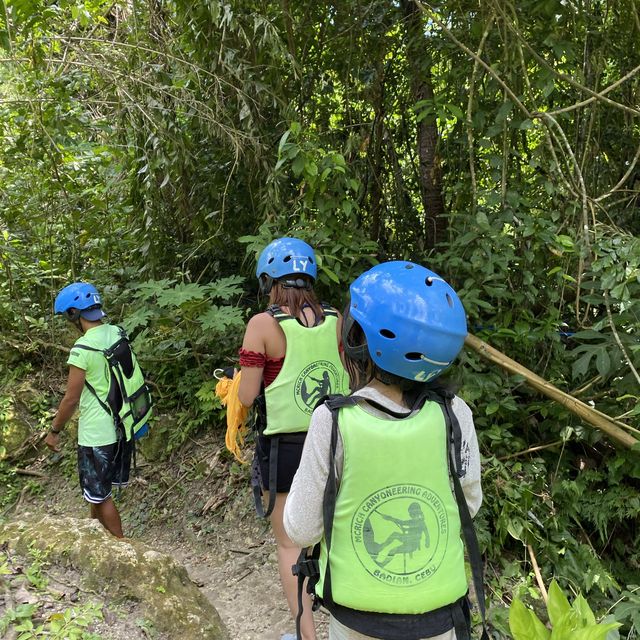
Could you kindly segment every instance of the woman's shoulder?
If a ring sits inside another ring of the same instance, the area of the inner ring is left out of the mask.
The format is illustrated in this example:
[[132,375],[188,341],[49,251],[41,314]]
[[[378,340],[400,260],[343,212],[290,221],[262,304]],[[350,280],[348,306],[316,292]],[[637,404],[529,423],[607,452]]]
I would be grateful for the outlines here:
[[247,328],[254,328],[256,329],[270,327],[277,323],[275,321],[272,314],[267,311],[263,311],[256,314],[251,317],[248,321]]

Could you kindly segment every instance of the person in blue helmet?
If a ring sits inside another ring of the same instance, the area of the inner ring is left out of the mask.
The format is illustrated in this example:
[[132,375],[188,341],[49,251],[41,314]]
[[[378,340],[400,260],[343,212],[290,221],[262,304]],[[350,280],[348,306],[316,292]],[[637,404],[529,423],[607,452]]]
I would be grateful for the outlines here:
[[420,265],[402,260],[379,264],[358,277],[350,286],[350,300],[344,315],[342,342],[352,395],[328,399],[314,411],[300,463],[287,499],[283,517],[285,532],[300,547],[316,546],[310,558],[302,555],[295,571],[309,578],[309,588],[330,613],[329,640],[363,640],[371,638],[390,640],[464,640],[471,637],[462,530],[472,562],[476,590],[482,592],[481,563],[471,520],[481,505],[480,456],[470,408],[443,384],[440,377],[456,358],[466,337],[466,315],[457,294],[440,276]]
[[[276,541],[278,562],[281,581],[291,612],[295,616],[298,610],[296,581],[290,572],[300,550],[286,535],[282,522],[282,511],[293,476],[298,466],[312,411],[320,397],[332,393],[344,393],[347,389],[347,377],[339,354],[340,331],[340,316],[334,308],[319,302],[313,288],[317,273],[316,257],[313,248],[300,239],[285,237],[273,241],[261,252],[257,264],[256,273],[261,293],[268,295],[269,306],[266,310],[252,317],[248,323],[240,352],[241,377],[238,396],[244,406],[255,406],[257,432],[252,481],[258,516],[269,517]],[[315,629],[310,606],[306,606],[299,640],[316,640]],[[262,501],[263,493],[269,497],[266,510]],[[290,633],[282,638],[294,638]]]
[[55,298],[54,310],[56,314],[62,314],[82,335],[75,343],[68,357],[69,372],[66,390],[45,440],[48,447],[55,451],[60,451],[60,433],[79,405],[80,411],[78,426],[78,463],[79,479],[84,498],[90,505],[91,516],[99,520],[108,531],[118,538],[123,538],[121,519],[112,497],[112,487],[124,487],[128,484],[132,445],[131,433],[118,435],[113,417],[105,405],[111,386],[110,371],[102,351],[109,348],[121,338],[120,328],[107,322],[100,295],[93,285],[82,282],[77,282],[64,287]]

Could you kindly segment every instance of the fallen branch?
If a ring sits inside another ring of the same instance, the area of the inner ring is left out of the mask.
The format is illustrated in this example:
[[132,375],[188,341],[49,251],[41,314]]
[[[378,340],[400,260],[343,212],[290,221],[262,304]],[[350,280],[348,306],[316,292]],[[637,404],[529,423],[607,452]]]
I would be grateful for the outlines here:
[[529,544],[527,547],[530,557],[534,572],[535,577],[545,603],[546,604],[548,600],[548,595],[541,574],[540,569],[535,556],[532,546]]
[[40,431],[28,436],[26,440],[16,449],[7,455],[6,460],[10,462],[19,460],[30,450],[38,451],[39,446],[46,436],[48,432],[44,431]]
[[57,350],[66,353],[70,353],[70,348],[66,347],[63,345],[53,343],[36,338],[30,337],[25,338],[25,342],[21,343],[5,338],[5,343],[11,347],[23,353],[31,351],[36,346]]
[[[619,421],[617,425],[608,415],[596,410],[574,397],[562,391],[544,379],[472,334],[468,334],[465,340],[466,345],[488,360],[497,364],[510,373],[523,376],[529,385],[567,408],[582,419],[607,434],[612,440],[629,448],[634,448],[640,441],[622,429]],[[622,425],[627,429],[635,430],[627,425]]]
[[498,458],[499,461],[504,461],[512,458],[517,457],[538,451],[558,446],[562,444],[564,440],[558,440],[553,442],[545,444],[530,447],[525,450],[514,453]]
[[15,468],[14,471],[16,474],[21,475],[31,476],[44,479],[48,479],[49,477],[48,475],[42,472],[34,470],[27,469]]
[[153,506],[154,508],[158,508],[161,503],[166,496],[192,471],[192,469],[188,469],[156,500]]

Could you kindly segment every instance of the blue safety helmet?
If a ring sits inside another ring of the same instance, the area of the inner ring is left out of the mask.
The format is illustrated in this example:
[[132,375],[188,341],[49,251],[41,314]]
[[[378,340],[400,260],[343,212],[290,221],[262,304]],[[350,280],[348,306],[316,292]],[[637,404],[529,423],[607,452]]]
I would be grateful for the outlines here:
[[[293,288],[310,289],[317,276],[317,265],[314,250],[305,242],[296,238],[283,237],[273,241],[263,249],[258,259],[256,273],[260,283],[260,288],[263,293],[269,293],[275,280],[280,280],[285,288]],[[307,275],[310,279],[301,277]]]
[[70,320],[77,321],[80,316],[90,321],[98,321],[106,315],[102,309],[102,301],[100,295],[94,286],[88,283],[80,282],[76,282],[65,287],[59,292],[55,300],[54,307],[55,314],[64,314]]
[[[368,355],[380,369],[403,378],[425,382],[434,379],[450,366],[461,350],[467,333],[465,312],[460,300],[452,287],[437,274],[420,265],[405,261],[394,261],[377,265],[358,277],[350,286],[350,305],[343,324],[343,340],[345,352],[352,359],[365,360]],[[348,343],[349,332],[355,321],[361,326],[366,338],[366,345],[352,345]]]

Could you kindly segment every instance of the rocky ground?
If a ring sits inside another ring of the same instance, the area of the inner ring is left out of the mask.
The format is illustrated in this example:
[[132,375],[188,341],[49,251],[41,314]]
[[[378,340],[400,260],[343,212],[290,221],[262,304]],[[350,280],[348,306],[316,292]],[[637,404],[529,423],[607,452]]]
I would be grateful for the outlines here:
[[[256,518],[251,501],[247,470],[233,461],[223,448],[221,432],[194,440],[169,461],[152,461],[140,455],[138,473],[128,489],[117,498],[126,535],[171,556],[186,568],[190,577],[218,611],[232,638],[239,640],[277,640],[281,634],[295,629],[279,584],[274,542],[269,526]],[[78,603],[90,613],[99,612],[90,625],[93,638],[137,640],[141,638],[167,638],[149,625],[144,611],[128,605],[124,608],[101,595],[100,591],[88,593],[79,588],[80,576],[56,567],[43,567],[48,576],[47,589],[38,593],[14,564],[28,563],[30,558],[9,557],[8,565],[9,578],[3,580],[5,592],[4,607],[0,606],[0,618],[9,605],[32,604],[38,599],[41,619]],[[6,511],[4,520],[17,521],[26,513],[59,516],[84,516],[88,510],[80,495],[75,476],[75,453],[72,446],[67,446],[60,457],[41,452],[23,468],[31,474],[28,487],[14,506]],[[318,640],[326,640],[327,615],[317,612]]]

